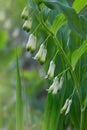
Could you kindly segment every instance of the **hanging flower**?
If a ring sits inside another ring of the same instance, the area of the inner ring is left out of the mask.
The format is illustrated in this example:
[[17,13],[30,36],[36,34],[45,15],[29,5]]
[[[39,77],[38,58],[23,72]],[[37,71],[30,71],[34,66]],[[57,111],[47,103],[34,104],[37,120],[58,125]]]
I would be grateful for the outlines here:
[[59,80],[56,76],[53,81],[53,83],[47,91],[48,91],[48,93],[52,92],[52,94],[56,94],[58,90],[59,82]]
[[45,62],[47,53],[47,49],[46,51],[45,47],[42,53],[41,60],[40,58],[40,63],[43,64]]
[[32,34],[30,34],[26,47],[27,51],[33,51],[31,52],[35,51],[36,47],[36,37]]
[[52,92],[52,94],[57,94],[58,90],[59,92],[62,87],[62,83],[63,81],[61,77],[60,82],[59,81],[58,77],[56,76],[53,81],[53,83],[47,91],[49,92],[47,93]]
[[29,8],[27,7],[25,7],[22,12],[21,15],[22,18],[26,20],[27,19],[28,19],[29,12]]
[[52,92],[54,90],[56,83],[58,80],[58,79],[59,78],[55,77],[52,84],[48,90],[47,88],[48,93]]
[[26,20],[23,25],[23,29],[28,32],[29,32],[32,27],[32,20],[30,19],[28,20]]
[[60,113],[62,114],[62,113],[67,109],[69,100],[68,98],[65,102],[64,106],[62,108]]
[[64,80],[63,75],[60,79],[59,88],[61,89],[63,85]]
[[46,78],[50,78],[50,79],[54,77],[55,65],[53,61],[51,61],[50,64],[47,74],[45,77]]
[[72,100],[69,100],[67,109],[66,110],[65,115],[67,115],[69,113],[72,102]]
[[52,94],[57,94],[57,93],[60,89],[59,85],[60,83],[58,78],[56,77],[55,76],[54,83],[54,88]]
[[34,58],[35,59],[37,60],[42,64],[45,62],[47,53],[47,50],[46,50],[44,45],[42,43],[39,50],[37,53]]
[[61,114],[65,111],[66,111],[65,114],[66,115],[69,113],[72,102],[71,98],[70,100],[68,99],[67,99],[64,105],[61,110]]

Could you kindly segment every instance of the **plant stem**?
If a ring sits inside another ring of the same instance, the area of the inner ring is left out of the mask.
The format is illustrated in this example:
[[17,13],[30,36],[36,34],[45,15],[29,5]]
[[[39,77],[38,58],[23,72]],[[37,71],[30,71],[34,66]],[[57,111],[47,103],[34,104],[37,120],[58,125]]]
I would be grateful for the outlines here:
[[85,113],[85,108],[83,106],[81,109],[81,119],[80,126],[80,130],[84,130],[84,121],[85,123],[84,119]]
[[67,68],[63,71],[56,76],[59,77],[70,69],[69,67]]
[[41,23],[34,29],[33,34],[37,31],[41,24]]

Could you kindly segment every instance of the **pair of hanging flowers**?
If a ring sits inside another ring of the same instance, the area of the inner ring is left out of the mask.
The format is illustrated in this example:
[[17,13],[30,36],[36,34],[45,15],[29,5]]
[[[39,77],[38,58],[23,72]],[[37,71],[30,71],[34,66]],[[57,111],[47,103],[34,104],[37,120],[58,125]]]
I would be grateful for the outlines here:
[[65,103],[61,110],[61,115],[65,110],[65,115],[67,115],[69,113],[72,102],[72,99],[66,99]]
[[57,94],[57,92],[61,90],[63,83],[64,78],[62,77],[61,77],[59,82],[59,78],[56,76],[53,81],[52,85],[50,87],[47,91],[48,91],[48,93],[52,92],[52,94]]

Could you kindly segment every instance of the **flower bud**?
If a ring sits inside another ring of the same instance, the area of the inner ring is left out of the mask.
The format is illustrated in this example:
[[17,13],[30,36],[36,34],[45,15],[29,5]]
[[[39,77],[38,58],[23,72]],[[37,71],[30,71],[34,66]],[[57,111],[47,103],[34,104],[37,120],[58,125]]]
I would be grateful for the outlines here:
[[53,61],[51,61],[50,64],[47,74],[45,78],[50,78],[50,79],[54,77],[55,65]]
[[60,90],[59,85],[59,79],[56,77],[55,76],[54,83],[54,88],[52,94],[58,94],[56,93]]
[[36,55],[35,55],[34,59],[38,60],[41,64],[45,62],[47,53],[47,51],[44,46],[45,45],[41,44],[40,48]]
[[69,113],[72,102],[72,100],[69,100],[67,109],[66,110],[65,115],[67,115]]
[[54,82],[50,87],[49,89],[46,89],[48,92],[49,93],[53,91],[54,87]]
[[63,85],[64,79],[62,76],[60,79],[59,88],[61,89]]
[[30,34],[26,47],[27,52],[28,51],[33,51],[31,52],[35,51],[36,47],[36,37],[32,34]]
[[45,62],[47,53],[47,50],[44,48],[40,61],[41,65],[42,64]]
[[52,92],[54,89],[56,80],[56,76],[55,79],[54,79],[52,84],[48,90],[47,88],[48,93]]
[[29,32],[32,26],[32,20],[30,19],[28,20],[26,20],[23,25],[23,29],[28,32]]
[[57,94],[59,87],[58,89],[59,84],[59,80],[56,76],[53,81],[53,83],[47,91],[48,91],[48,93],[52,92],[52,94]]
[[67,108],[68,106],[69,99],[67,99],[63,107],[62,108],[60,113],[62,114]]
[[29,12],[29,8],[27,7],[25,7],[22,12],[21,15],[22,18],[26,20],[28,19]]
[[34,58],[34,59],[39,60],[40,60],[41,57],[43,52],[44,46],[42,43],[41,45],[38,52],[37,53]]

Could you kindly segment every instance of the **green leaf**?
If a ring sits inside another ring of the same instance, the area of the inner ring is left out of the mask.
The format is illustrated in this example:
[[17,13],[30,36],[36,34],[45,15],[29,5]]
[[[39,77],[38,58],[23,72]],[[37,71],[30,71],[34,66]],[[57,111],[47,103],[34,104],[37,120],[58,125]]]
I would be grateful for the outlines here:
[[72,53],[71,60],[71,64],[74,69],[78,61],[85,51],[87,51],[87,37],[86,39],[81,46]]
[[66,23],[66,19],[64,15],[62,14],[58,14],[54,20],[52,26],[50,28],[51,31],[56,35],[59,29]]
[[87,0],[75,0],[73,4],[73,7],[76,11],[78,14],[87,4]]
[[56,130],[57,124],[57,118],[59,114],[60,116],[60,113],[58,113],[58,95],[53,95],[53,101],[51,114],[50,121],[49,130]]
[[87,108],[87,96],[86,95],[84,102],[84,104]]
[[85,129],[83,130],[87,130],[87,107],[86,107],[84,115],[85,115],[84,120],[85,118],[84,123],[85,126],[84,127]]
[[23,130],[23,107],[22,96],[21,83],[20,75],[19,68],[18,60],[18,56],[16,56],[16,60],[17,66],[16,64],[17,74],[17,78],[16,91],[16,129],[19,130]]
[[51,109],[53,102],[53,98],[51,93],[50,92],[47,96],[45,108],[44,119],[43,126],[43,130],[49,130],[49,127],[51,114],[52,109]]
[[26,0],[27,4],[30,8],[36,9],[36,5],[34,1],[35,0]]
[[86,35],[87,33],[87,19],[82,15],[81,14],[80,18],[82,25],[82,29]]
[[69,35],[68,36],[68,40],[67,44],[71,53],[80,46],[81,40],[81,39],[77,34],[72,31],[71,31]]
[[64,14],[68,22],[68,24],[71,30],[72,30],[82,37],[83,39],[86,35],[83,28],[82,29],[83,25],[82,27],[83,24],[82,21],[79,17],[79,16],[72,7],[67,6],[62,4],[59,2],[44,2],[46,6],[52,9],[56,9],[57,12],[59,13],[59,12]]
[[81,129],[79,127],[80,122],[79,124],[80,120],[80,107],[78,98],[76,96],[72,97],[74,98],[72,104],[71,110],[70,111],[70,115],[71,121],[74,126],[75,129],[76,127],[76,130],[77,130]]

